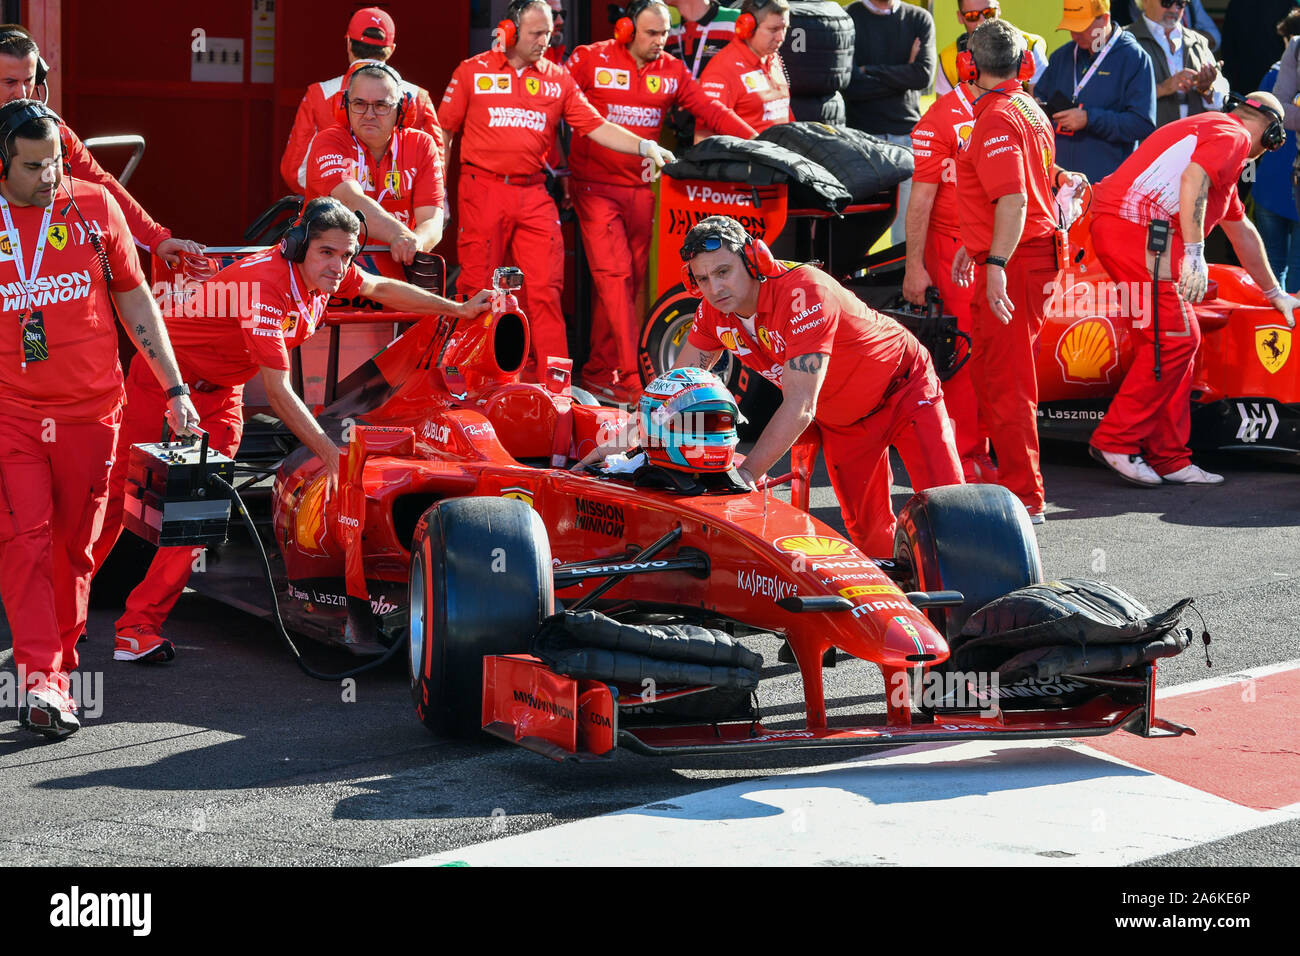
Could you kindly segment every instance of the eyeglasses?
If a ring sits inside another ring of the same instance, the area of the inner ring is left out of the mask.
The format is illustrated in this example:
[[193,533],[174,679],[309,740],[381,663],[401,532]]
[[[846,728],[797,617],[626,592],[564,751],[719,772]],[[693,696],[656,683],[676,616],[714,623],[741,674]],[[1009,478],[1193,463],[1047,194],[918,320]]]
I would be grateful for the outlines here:
[[725,244],[723,237],[712,234],[691,240],[684,244],[680,252],[683,262],[689,262],[693,257],[702,252],[712,252],[721,249]]
[[988,20],[998,18],[1000,11],[999,6],[990,6],[979,10],[967,11],[962,11],[961,16],[966,22],[971,23],[977,22],[981,19]]
[[1170,9],[1176,6],[1180,11],[1185,9],[1191,0],[1161,0],[1161,4],[1163,8]]
[[363,116],[371,109],[376,117],[383,117],[388,115],[394,108],[396,104],[390,101],[377,101],[372,103],[366,101],[349,99],[348,106],[351,113],[358,116]]

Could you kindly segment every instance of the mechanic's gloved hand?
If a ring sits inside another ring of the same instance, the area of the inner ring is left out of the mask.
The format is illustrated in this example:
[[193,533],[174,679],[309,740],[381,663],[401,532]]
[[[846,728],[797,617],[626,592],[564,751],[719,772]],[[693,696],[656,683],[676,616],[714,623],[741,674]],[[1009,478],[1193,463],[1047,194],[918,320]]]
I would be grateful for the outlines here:
[[1300,299],[1285,293],[1278,285],[1265,293],[1272,305],[1285,317],[1288,327],[1295,328],[1295,319],[1294,314],[1295,310],[1300,309]]
[[653,171],[647,169],[647,173],[652,173],[646,181],[652,181],[657,178],[663,167],[677,160],[674,154],[651,139],[642,139],[639,148],[639,154],[651,161]]
[[1181,297],[1190,304],[1197,304],[1203,299],[1208,286],[1208,266],[1204,258],[1204,241],[1185,245],[1183,258],[1177,288]]

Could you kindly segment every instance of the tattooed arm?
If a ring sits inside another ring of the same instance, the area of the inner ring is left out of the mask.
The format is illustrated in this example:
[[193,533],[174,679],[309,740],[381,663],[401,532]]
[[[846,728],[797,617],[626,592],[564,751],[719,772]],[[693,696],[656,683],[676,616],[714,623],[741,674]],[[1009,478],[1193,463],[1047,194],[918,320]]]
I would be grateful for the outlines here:
[[[113,294],[120,318],[128,334],[138,349],[142,360],[147,361],[164,392],[181,384],[183,380],[173,353],[167,331],[148,286],[143,282],[135,288]],[[200,418],[189,397],[183,395],[168,400],[168,421],[175,432],[184,433],[191,425],[198,426]]]
[[709,371],[721,356],[721,350],[704,351],[686,341],[679,352],[671,368],[696,367]]
[[1184,243],[1184,254],[1177,284],[1179,293],[1186,302],[1194,304],[1201,301],[1208,287],[1208,266],[1204,260],[1205,217],[1211,180],[1203,167],[1192,161],[1182,175],[1180,185],[1180,230]]
[[822,353],[810,353],[791,358],[784,367],[781,385],[784,399],[738,470],[742,480],[752,484],[772,467],[790,448],[814,419],[818,396],[824,380],[830,356]]

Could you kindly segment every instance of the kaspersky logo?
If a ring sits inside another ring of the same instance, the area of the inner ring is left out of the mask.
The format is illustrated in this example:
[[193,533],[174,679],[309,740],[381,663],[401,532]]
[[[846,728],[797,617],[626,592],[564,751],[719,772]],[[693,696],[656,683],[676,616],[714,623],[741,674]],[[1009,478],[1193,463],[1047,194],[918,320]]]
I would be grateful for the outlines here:
[[800,554],[812,558],[847,556],[852,546],[847,541],[829,537],[828,536],[786,536],[776,539],[774,546],[781,552]]

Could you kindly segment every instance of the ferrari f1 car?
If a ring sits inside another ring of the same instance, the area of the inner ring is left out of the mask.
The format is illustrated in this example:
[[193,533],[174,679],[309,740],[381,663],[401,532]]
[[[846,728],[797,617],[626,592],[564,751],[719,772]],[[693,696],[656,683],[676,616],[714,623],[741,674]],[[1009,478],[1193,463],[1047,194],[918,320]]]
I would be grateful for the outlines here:
[[[574,472],[574,462],[623,428],[627,412],[600,406],[570,384],[567,362],[553,360],[540,385],[519,380],[530,341],[525,317],[503,296],[497,309],[471,321],[362,312],[332,314],[330,322],[411,320],[394,342],[329,390],[318,420],[343,445],[340,492],[327,500],[323,464],[302,446],[272,462],[284,433],[251,434],[239,458],[246,469],[264,461],[275,480],[241,487],[261,544],[271,553],[272,594],[261,578],[249,538],[214,549],[194,587],[220,600],[267,617],[277,603],[288,628],[369,656],[408,641],[411,691],[417,716],[438,733],[479,734],[482,729],[553,757],[605,755],[619,747],[650,754],[894,744],[921,741],[1098,735],[1121,729],[1153,737],[1187,730],[1154,716],[1155,660],[1184,648],[1167,615],[1133,631],[1142,614],[1129,614],[1124,647],[1087,644],[1082,658],[1026,639],[1025,621],[1005,617],[989,632],[989,604],[1042,581],[1038,549],[1024,510],[1003,488],[960,485],[917,494],[902,511],[894,555],[870,557],[807,512],[811,449],[797,448],[792,473],[751,491],[726,470],[694,474],[649,463],[627,474]],[[757,632],[785,637],[802,679],[806,720],[797,730],[765,728],[753,708],[761,670],[742,642]],[[823,659],[833,648],[878,666],[889,690],[886,710],[841,727],[828,724],[822,679]],[[992,685],[951,669],[963,649],[963,660],[995,675]],[[774,496],[771,486],[791,482],[791,503]]]

